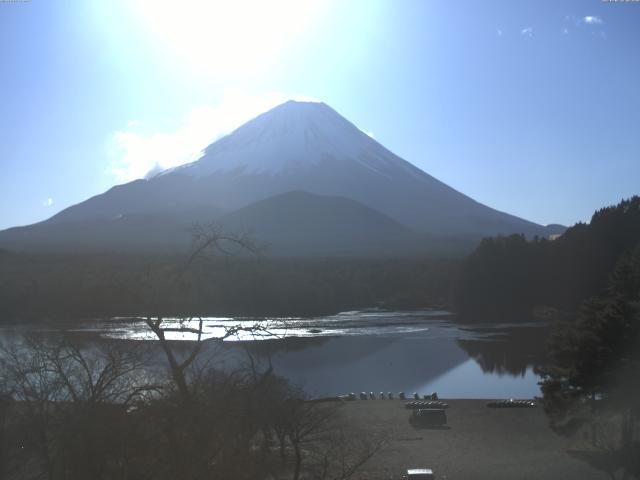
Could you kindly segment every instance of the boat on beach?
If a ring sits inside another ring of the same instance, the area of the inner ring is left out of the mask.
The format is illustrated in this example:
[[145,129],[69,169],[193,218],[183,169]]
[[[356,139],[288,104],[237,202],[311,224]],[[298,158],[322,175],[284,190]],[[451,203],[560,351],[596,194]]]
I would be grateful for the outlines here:
[[507,399],[505,400],[500,400],[492,401],[487,403],[487,407],[492,408],[534,408],[537,406],[535,401],[529,400],[521,400]]

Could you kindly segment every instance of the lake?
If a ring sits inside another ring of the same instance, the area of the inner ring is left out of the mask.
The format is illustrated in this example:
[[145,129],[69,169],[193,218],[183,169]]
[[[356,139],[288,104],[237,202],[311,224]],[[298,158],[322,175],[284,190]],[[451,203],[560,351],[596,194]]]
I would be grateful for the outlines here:
[[[203,318],[204,336],[207,340],[203,355],[216,351],[218,366],[232,369],[250,353],[266,362],[270,361],[276,372],[302,387],[311,396],[328,396],[354,392],[418,392],[422,394],[436,392],[443,398],[531,398],[541,394],[533,368],[544,360],[544,346],[548,328],[542,323],[459,325],[449,312],[437,310],[391,312],[370,310],[346,312],[331,316],[308,318],[247,318],[215,317]],[[130,319],[115,318],[108,321],[92,321],[66,326],[34,326],[4,327],[1,331],[5,339],[16,334],[37,329],[53,333],[60,330],[79,337],[97,339],[109,337],[129,342],[154,342],[153,337],[144,323]],[[257,324],[266,326],[268,331],[261,334],[244,333],[219,341],[229,327],[237,325],[248,327]],[[192,334],[171,333],[171,339],[186,346],[193,338]]]

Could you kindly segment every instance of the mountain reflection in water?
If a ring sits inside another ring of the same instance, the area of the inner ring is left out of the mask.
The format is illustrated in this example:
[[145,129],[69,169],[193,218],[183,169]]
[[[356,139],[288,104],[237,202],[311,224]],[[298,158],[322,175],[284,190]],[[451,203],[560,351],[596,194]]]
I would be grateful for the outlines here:
[[467,354],[477,362],[484,372],[501,375],[508,374],[514,376],[524,376],[529,369],[543,364],[545,360],[545,346],[549,332],[549,328],[545,326],[523,326],[519,327],[503,327],[496,333],[496,327],[488,328],[476,328],[475,331],[492,333],[489,337],[477,339],[458,339],[457,343]]
[[547,329],[539,326],[486,326],[475,328],[460,328],[450,325],[448,330],[438,328],[413,334],[298,338],[279,341],[250,342],[245,348],[263,359],[269,359],[276,371],[302,386],[310,395],[332,395],[350,392],[398,391],[428,393],[435,390],[442,396],[452,398],[499,398],[506,397],[529,398],[539,395],[538,379],[532,369],[543,361]]
[[[208,338],[202,348],[203,358],[215,354],[215,364],[220,368],[233,369],[247,362],[247,353],[274,367],[274,371],[302,387],[311,396],[337,395],[352,392],[418,392],[423,394],[437,391],[440,396],[451,398],[530,398],[540,394],[533,368],[542,362],[548,329],[541,325],[525,324],[465,326],[456,324],[453,317],[446,312],[425,311],[405,312],[369,312],[349,312],[324,318],[268,319],[207,318]],[[49,335],[64,333],[86,348],[109,337],[113,341],[130,342],[133,348],[141,342],[156,351],[154,365],[161,368],[165,360],[159,345],[143,323],[134,319],[117,319],[107,322],[93,321],[56,328],[33,325],[0,330],[0,334],[5,342],[13,335],[35,331]],[[220,341],[215,332],[241,322],[252,323],[261,321],[279,326],[288,335],[254,341],[242,338],[231,341]],[[192,339],[180,333],[172,342],[172,347],[178,355],[189,353]]]

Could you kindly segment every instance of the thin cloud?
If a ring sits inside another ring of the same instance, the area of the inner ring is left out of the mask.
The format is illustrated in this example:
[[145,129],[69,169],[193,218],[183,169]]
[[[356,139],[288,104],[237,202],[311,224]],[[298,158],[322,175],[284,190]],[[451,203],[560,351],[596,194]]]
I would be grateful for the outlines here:
[[316,98],[305,96],[287,96],[277,92],[273,92],[256,95],[249,95],[238,92],[227,92],[216,107],[206,105],[194,108],[183,118],[178,127],[170,131],[140,133],[141,121],[129,122],[126,129],[114,131],[111,136],[109,148],[110,163],[105,172],[122,182],[143,178],[149,178],[164,170],[197,160],[201,155],[203,149],[219,138],[229,133],[250,119],[290,99],[301,101],[320,101]]
[[533,28],[531,27],[525,27],[527,28],[523,28],[520,32],[522,36],[525,36],[531,38],[533,35]]
[[604,20],[600,17],[591,15],[579,17],[572,15],[568,15],[564,17],[565,19],[565,24],[560,30],[563,35],[567,35],[571,32],[577,32],[581,30],[584,32],[589,32],[593,36],[598,36],[604,39],[606,35],[604,32]]
[[596,25],[600,25],[604,23],[602,19],[596,16],[586,16],[582,18],[582,21],[587,24]]
[[42,205],[45,207],[50,207],[52,206],[54,202],[52,198],[50,197],[46,199],[42,202]]
[[503,31],[500,29],[497,30],[497,35],[501,37],[503,35]]

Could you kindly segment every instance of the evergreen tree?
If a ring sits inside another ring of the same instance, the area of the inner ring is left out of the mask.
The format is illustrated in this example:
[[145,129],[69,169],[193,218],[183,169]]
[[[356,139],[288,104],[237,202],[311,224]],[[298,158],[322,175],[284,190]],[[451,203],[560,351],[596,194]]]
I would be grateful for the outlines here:
[[640,474],[640,468],[637,461],[640,454],[640,334],[640,242],[634,250],[623,255],[618,262],[605,294],[584,304],[576,320],[557,325],[549,345],[549,365],[540,370],[544,407],[550,418],[552,428],[561,434],[570,435],[582,434],[583,448],[588,449],[592,459],[596,456],[613,477],[618,470],[636,475]]
[[529,242],[523,235],[484,239],[475,251],[465,259],[461,267],[455,290],[454,303],[459,314],[469,320],[479,319],[512,321],[527,318],[536,306],[549,306],[563,311],[574,312],[588,298],[603,295],[607,287],[607,282],[622,255],[632,249],[640,240],[640,196],[635,196],[616,205],[596,211],[589,224],[579,223],[567,230],[561,237],[554,241],[536,238]]

